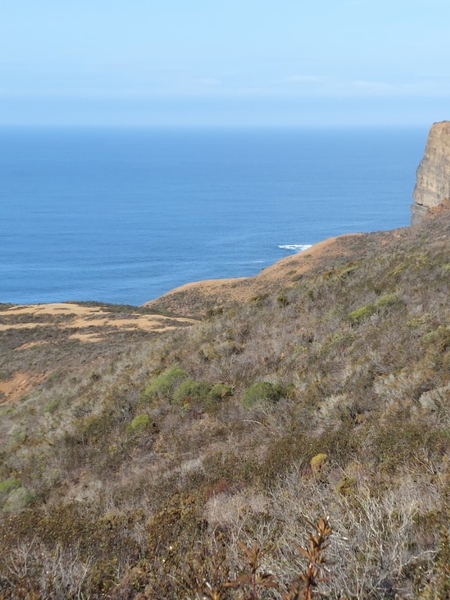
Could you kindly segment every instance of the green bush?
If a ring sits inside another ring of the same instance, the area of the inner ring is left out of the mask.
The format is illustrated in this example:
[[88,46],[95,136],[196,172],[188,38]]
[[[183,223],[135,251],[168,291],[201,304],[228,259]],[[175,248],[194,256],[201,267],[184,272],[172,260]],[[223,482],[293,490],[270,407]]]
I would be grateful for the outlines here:
[[206,382],[199,382],[192,379],[188,379],[179,385],[173,394],[173,401],[175,404],[182,405],[189,404],[196,401],[205,401],[211,388],[210,384]]
[[431,344],[438,350],[442,352],[446,350],[450,347],[450,327],[440,325],[438,328],[426,334],[423,339],[426,344]]
[[363,320],[373,315],[376,310],[375,305],[367,305],[359,308],[351,312],[348,316],[350,320],[355,323]]
[[1,482],[0,483],[0,495],[7,494],[13,490],[18,488],[22,485],[21,484],[19,480],[13,477],[8,479]]
[[3,505],[3,512],[11,513],[19,511],[26,507],[34,498],[33,494],[30,491],[23,487],[19,487],[16,489],[14,489],[10,492]]
[[185,371],[177,367],[171,367],[160,375],[153,379],[143,392],[141,396],[142,400],[165,399],[170,400],[174,391],[188,376]]
[[398,295],[395,293],[391,294],[386,294],[378,298],[374,303],[369,305],[363,306],[351,312],[348,316],[350,320],[354,323],[361,321],[368,318],[381,309],[387,307],[391,306],[398,302]]
[[139,415],[135,417],[131,423],[127,427],[127,431],[130,433],[137,433],[137,434],[141,433],[145,430],[149,423],[149,415],[143,414],[144,415]]
[[225,398],[231,397],[233,394],[232,387],[221,383],[217,383],[213,385],[208,394],[208,399],[212,401],[219,402]]
[[264,402],[275,403],[283,396],[284,390],[280,384],[273,384],[269,382],[257,382],[246,389],[243,394],[242,400],[244,407],[249,408],[260,402]]
[[390,306],[394,305],[398,300],[398,295],[394,293],[392,294],[387,294],[380,297],[376,302],[376,307],[379,308]]

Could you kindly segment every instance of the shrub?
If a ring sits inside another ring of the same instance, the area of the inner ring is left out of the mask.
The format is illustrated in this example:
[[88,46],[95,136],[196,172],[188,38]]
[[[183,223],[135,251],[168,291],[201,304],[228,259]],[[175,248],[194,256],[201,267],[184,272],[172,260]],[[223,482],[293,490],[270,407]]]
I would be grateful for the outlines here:
[[354,273],[360,266],[359,264],[352,262],[348,262],[341,266],[337,265],[336,264],[336,268],[332,268],[331,271],[325,272],[323,276],[327,279],[333,277],[338,281],[342,281]]
[[59,399],[54,399],[50,401],[44,406],[44,413],[51,413],[55,412],[59,405]]
[[17,489],[13,489],[9,494],[3,506],[3,512],[16,512],[21,510],[27,506],[33,499],[33,495],[30,491],[23,487],[18,487]]
[[442,352],[446,350],[450,347],[450,327],[445,327],[440,325],[438,328],[428,333],[424,337],[424,342],[432,345]]
[[310,462],[310,465],[314,476],[319,476],[327,460],[327,454],[323,453],[319,453],[312,458]]
[[185,371],[177,367],[171,367],[160,375],[153,379],[143,392],[141,396],[143,400],[164,399],[170,400],[174,391],[188,376]]
[[233,391],[231,386],[226,385],[222,383],[217,383],[213,385],[208,394],[208,399],[212,401],[220,402],[220,401],[233,395]]
[[21,484],[19,480],[13,477],[8,479],[1,482],[0,483],[0,495],[7,494],[13,490],[19,488]]
[[244,407],[249,408],[260,402],[265,402],[276,403],[283,395],[283,387],[279,384],[273,384],[269,382],[257,382],[246,389],[243,394],[242,400]]
[[141,433],[148,426],[149,422],[149,415],[143,414],[144,415],[139,415],[135,417],[131,423],[127,427],[127,431],[131,433]]
[[398,296],[396,293],[384,295],[378,298],[374,304],[366,305],[359,308],[353,311],[348,315],[350,320],[355,323],[363,320],[371,316],[380,309],[390,306],[394,305],[398,300]]
[[205,400],[210,390],[210,384],[206,382],[199,382],[192,379],[187,379],[177,387],[173,394],[173,402],[179,405],[189,404],[194,401]]
[[395,293],[391,294],[387,294],[382,296],[377,300],[376,305],[377,308],[381,308],[387,306],[391,306],[395,304],[398,300],[398,295]]
[[253,297],[252,297],[250,301],[252,305],[257,306],[262,306],[268,302],[269,298],[269,294],[265,293],[261,294],[259,294]]
[[277,301],[280,307],[285,307],[289,305],[289,300],[286,294],[281,294],[277,297]]
[[363,320],[370,317],[375,312],[376,308],[374,305],[367,305],[359,308],[353,311],[348,315],[350,320],[355,323]]

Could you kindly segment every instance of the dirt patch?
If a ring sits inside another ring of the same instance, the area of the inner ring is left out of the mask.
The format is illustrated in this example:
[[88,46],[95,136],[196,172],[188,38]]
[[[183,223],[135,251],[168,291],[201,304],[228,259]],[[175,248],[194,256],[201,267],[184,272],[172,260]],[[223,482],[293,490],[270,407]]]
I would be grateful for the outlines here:
[[0,324],[0,331],[5,331],[13,329],[34,329],[38,327],[42,327],[48,325],[45,323],[15,323],[11,324]]
[[76,304],[74,303],[51,303],[47,304],[21,305],[12,307],[3,312],[7,315],[23,315],[30,314],[35,315],[39,314],[56,315],[78,315],[86,317],[91,314],[96,314],[100,313],[99,309]]
[[[179,317],[172,318],[160,315],[148,314],[134,314],[123,319],[116,313],[110,313],[98,308],[68,303],[37,305],[16,306],[3,311],[2,315],[4,322],[0,324],[0,331],[23,329],[32,329],[51,325],[60,330],[75,329],[102,328],[106,334],[109,329],[126,331],[141,330],[148,332],[159,332],[196,323],[194,319]],[[86,341],[102,341],[102,332],[95,331],[95,334],[91,332],[74,332],[70,337]],[[24,344],[19,348],[31,347]],[[40,318],[39,322],[34,322],[36,318]],[[61,315],[67,318],[61,319]],[[57,321],[53,320],[58,317]]]
[[105,338],[94,333],[90,334],[91,333],[78,333],[70,335],[68,339],[72,339],[77,340],[83,343],[97,343],[101,342],[105,340]]
[[[154,318],[150,320],[137,323],[133,320],[119,320],[100,322],[101,321],[89,322],[88,328],[98,328],[101,330],[92,333],[86,332],[79,332],[69,335],[67,339],[75,339],[85,343],[95,343],[104,341],[108,338],[106,336],[115,332],[108,327],[115,328],[115,331],[119,330],[123,332],[132,332],[138,330],[142,330],[147,332],[158,333],[169,331],[178,328],[181,323],[191,323],[192,320],[179,319],[177,320],[166,318]],[[72,326],[81,329],[87,325],[78,322]],[[166,322],[174,323],[175,320],[175,324],[165,325]]]
[[8,380],[4,381],[0,381],[0,391],[1,395],[0,400],[0,405],[8,404],[16,400],[28,392],[37,384],[44,380],[45,375],[41,374],[37,375],[23,372],[14,373],[14,376]]
[[[151,315],[147,316],[143,316],[130,319],[111,319],[107,318],[95,319],[87,319],[79,318],[70,323],[70,327],[80,328],[87,327],[112,327],[124,330],[141,329],[145,331],[154,331],[164,325],[165,330],[168,327],[164,324],[175,320],[168,317],[160,316]],[[191,319],[179,318],[174,321],[179,324],[189,323],[189,324],[197,322]],[[176,327],[175,323],[172,328]]]
[[37,347],[44,346],[48,345],[49,342],[41,340],[42,341],[36,341],[25,343],[14,349],[17,351],[22,350],[26,350]]

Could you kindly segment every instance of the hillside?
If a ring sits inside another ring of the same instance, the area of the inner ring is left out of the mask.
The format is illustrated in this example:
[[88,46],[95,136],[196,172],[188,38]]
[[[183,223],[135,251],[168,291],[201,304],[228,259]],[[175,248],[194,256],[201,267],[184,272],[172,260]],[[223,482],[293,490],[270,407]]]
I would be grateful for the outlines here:
[[442,202],[412,228],[335,238],[272,266],[253,278],[188,285],[140,308],[91,303],[27,307],[0,306],[0,536],[0,598],[216,599],[254,597],[224,583],[237,577],[244,562],[241,544],[262,546],[262,568],[276,577],[279,587],[260,587],[260,598],[301,598],[286,590],[305,568],[305,558],[296,550],[319,517],[328,518],[333,531],[326,553],[326,577],[313,592],[337,599],[450,598],[449,492],[450,488],[450,202]]
[[[77,339],[60,325],[67,315],[34,313],[32,323],[17,309],[5,306],[2,312],[2,386],[24,372],[33,377],[18,397],[5,396],[1,411],[1,446],[2,553],[0,587],[4,598],[49,597],[132,598],[139,592],[150,598],[183,598],[195,586],[194,567],[201,549],[225,546],[230,572],[236,569],[237,539],[266,545],[266,567],[286,581],[294,571],[296,559],[291,549],[301,538],[308,520],[327,514],[334,529],[332,594],[358,598],[415,597],[433,575],[442,527],[447,527],[450,472],[449,399],[450,362],[449,251],[450,210],[443,207],[417,228],[337,239],[324,248],[340,245],[335,255],[311,249],[311,259],[300,255],[272,268],[283,274],[288,266],[297,272],[263,292],[209,313],[198,325],[167,332],[109,330],[103,338]],[[311,458],[326,454],[320,469],[311,466]],[[108,317],[125,320],[126,306]],[[14,319],[22,328],[8,329]]]
[[221,279],[189,283],[173,290],[155,300],[148,302],[144,306],[155,311],[170,314],[183,315],[189,317],[199,317],[222,310],[233,305],[237,306],[262,294],[273,293],[281,288],[286,289],[293,287],[305,274],[313,272],[317,267],[322,270],[332,266],[337,260],[347,259],[355,253],[361,242],[362,234],[351,234],[328,239],[316,244],[307,251],[287,257],[266,268],[254,277],[229,279]]

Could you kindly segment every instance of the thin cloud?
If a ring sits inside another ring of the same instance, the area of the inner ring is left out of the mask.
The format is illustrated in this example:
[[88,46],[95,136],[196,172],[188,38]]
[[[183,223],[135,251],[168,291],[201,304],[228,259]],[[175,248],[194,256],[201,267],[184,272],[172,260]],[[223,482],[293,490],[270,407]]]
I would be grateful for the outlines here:
[[187,78],[185,74],[178,77],[169,77],[165,76],[139,81],[105,82],[101,84],[86,80],[75,86],[69,85],[57,88],[42,81],[27,85],[22,85],[18,82],[11,86],[3,85],[0,89],[0,98],[48,98],[120,99],[183,98],[221,98],[225,99],[240,98],[355,98],[411,97],[446,98],[450,97],[450,78],[413,79],[410,81],[395,83],[377,80],[351,79],[313,75],[296,75],[270,82],[257,81],[253,82],[225,82],[219,78],[211,77]]
[[313,83],[322,83],[326,82],[326,78],[322,77],[323,76],[309,75],[292,75],[286,79],[286,82],[291,83],[300,83],[304,84]]
[[380,95],[394,93],[400,91],[402,86],[398,86],[391,84],[383,82],[377,81],[373,81],[358,80],[350,82],[355,89],[360,90],[369,94]]
[[221,85],[222,81],[220,79],[212,78],[199,78],[201,79],[196,79],[192,82],[195,84],[209,86],[216,86]]
[[[446,97],[450,95],[450,79],[434,78],[430,77],[427,81],[413,79],[409,82],[395,83],[377,80],[351,79],[317,76],[292,76],[283,80],[284,84],[292,84],[297,83],[302,85],[294,87],[290,86],[293,94],[303,96],[330,97],[334,96],[343,97],[357,97],[361,96],[374,97],[403,96],[412,96],[433,97],[440,96]],[[284,85],[283,90],[288,89]]]

